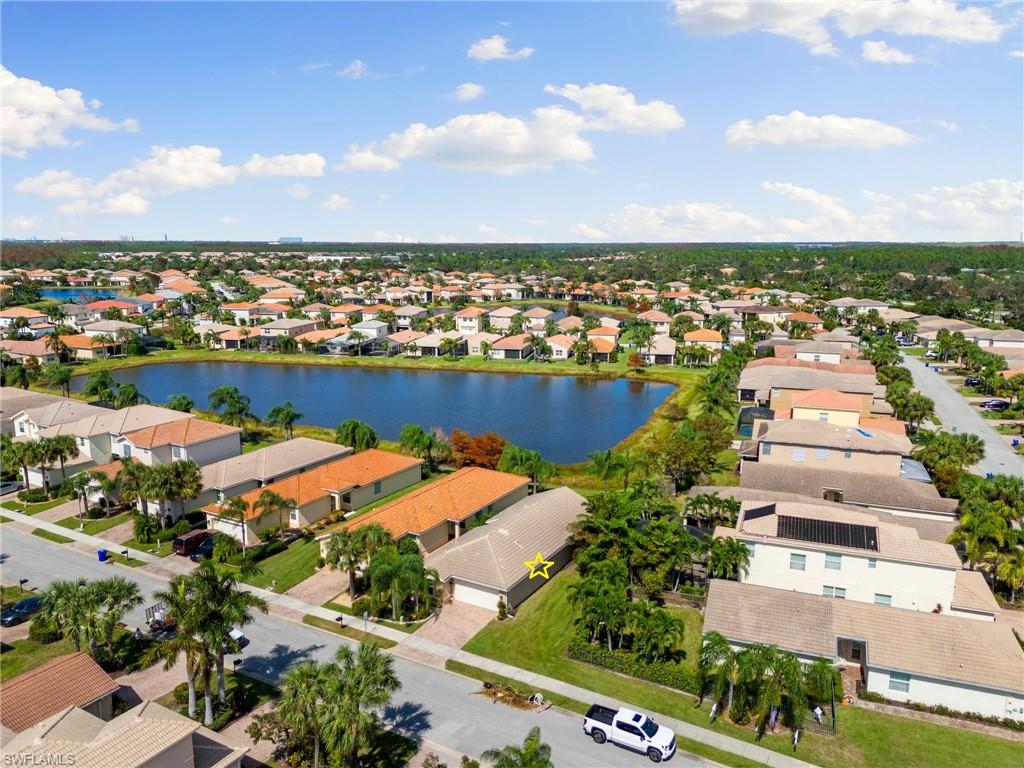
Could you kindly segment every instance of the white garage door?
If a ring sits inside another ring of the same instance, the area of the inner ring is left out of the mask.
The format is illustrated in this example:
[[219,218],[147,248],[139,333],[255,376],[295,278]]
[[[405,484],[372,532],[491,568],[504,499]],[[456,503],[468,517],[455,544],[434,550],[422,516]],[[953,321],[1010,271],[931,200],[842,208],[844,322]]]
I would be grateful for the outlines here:
[[497,603],[499,595],[498,591],[482,587],[455,582],[453,593],[453,599],[462,602],[495,611],[497,611]]

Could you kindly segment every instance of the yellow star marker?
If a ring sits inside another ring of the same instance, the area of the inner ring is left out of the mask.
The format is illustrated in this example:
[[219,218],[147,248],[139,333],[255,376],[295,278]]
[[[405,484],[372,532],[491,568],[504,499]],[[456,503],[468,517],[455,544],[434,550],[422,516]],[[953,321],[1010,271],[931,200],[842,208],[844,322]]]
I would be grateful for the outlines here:
[[541,576],[545,579],[549,579],[549,569],[556,564],[552,561],[545,561],[542,552],[538,551],[534,559],[523,563],[526,568],[530,569],[529,579],[532,579],[537,576]]

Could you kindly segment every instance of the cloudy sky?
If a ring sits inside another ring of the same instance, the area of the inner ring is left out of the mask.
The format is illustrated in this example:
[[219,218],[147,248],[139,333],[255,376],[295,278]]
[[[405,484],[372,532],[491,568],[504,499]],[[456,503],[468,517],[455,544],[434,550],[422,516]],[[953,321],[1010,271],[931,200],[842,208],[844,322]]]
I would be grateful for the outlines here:
[[673,3],[231,4],[3,3],[2,108],[3,233],[5,237],[248,239],[475,241],[1016,240],[1024,227],[1024,41],[1021,2],[972,4],[950,0],[677,0]]

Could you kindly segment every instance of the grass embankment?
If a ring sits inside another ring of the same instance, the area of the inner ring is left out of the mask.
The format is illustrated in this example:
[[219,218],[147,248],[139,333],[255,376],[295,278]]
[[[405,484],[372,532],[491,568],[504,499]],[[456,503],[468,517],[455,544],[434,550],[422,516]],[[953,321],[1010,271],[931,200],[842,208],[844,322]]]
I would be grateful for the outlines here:
[[[637,706],[646,711],[666,715],[785,754],[793,755],[788,735],[767,735],[759,741],[751,728],[736,726],[719,717],[713,724],[709,719],[707,704],[698,708],[693,696],[620,675],[568,658],[565,651],[574,632],[572,610],[568,601],[568,587],[579,578],[575,571],[562,571],[518,610],[515,620],[491,623],[465,645],[464,650],[570,683]],[[927,768],[960,764],[967,753],[974,763],[991,768],[1020,768],[1021,744],[973,732],[873,712],[853,706],[839,708],[837,737],[827,737],[805,732],[795,756],[830,768],[868,768],[898,765],[902,768]],[[698,624],[686,624],[688,652],[692,654],[700,641]]]
[[7,509],[28,515],[34,515],[55,507],[68,501],[69,497],[60,497],[43,502],[27,504],[17,500],[11,500],[3,502],[0,506]]
[[74,647],[69,640],[60,640],[50,643],[43,644],[28,638],[5,642],[0,647],[0,681],[6,681],[57,657],[74,652]]
[[[395,622],[377,618],[373,623],[403,632],[409,634],[413,633],[423,624],[425,620],[421,621],[406,623]],[[340,603],[332,601],[327,601],[322,607],[351,617],[355,620],[362,620],[362,615],[356,615],[350,607]]]
[[261,572],[243,580],[250,585],[282,593],[308,578],[316,571],[320,554],[319,542],[311,538],[295,541],[285,550],[260,561],[258,565]]
[[73,539],[61,535],[42,528],[36,528],[31,533],[35,536],[59,544],[65,544],[72,543]]
[[[132,512],[125,512],[109,517],[94,519],[85,519],[82,531],[89,535],[97,535],[116,526],[126,522],[131,522],[132,518]],[[58,521],[56,524],[65,528],[75,530],[79,530],[80,520],[79,516],[73,516]]]
[[394,647],[397,643],[389,639],[359,630],[352,626],[339,624],[307,613],[302,619],[303,623],[359,642],[366,641],[377,645],[384,649]]

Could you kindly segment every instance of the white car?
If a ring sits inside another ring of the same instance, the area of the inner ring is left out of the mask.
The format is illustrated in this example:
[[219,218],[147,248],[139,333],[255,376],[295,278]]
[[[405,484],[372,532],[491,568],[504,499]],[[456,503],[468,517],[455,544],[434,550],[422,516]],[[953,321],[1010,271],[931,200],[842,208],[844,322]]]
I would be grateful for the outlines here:
[[659,763],[672,757],[676,749],[676,735],[672,730],[658,724],[651,718],[641,713],[623,708],[617,711],[594,703],[589,709],[584,719],[583,731],[600,745],[607,741],[647,756],[652,762]]

